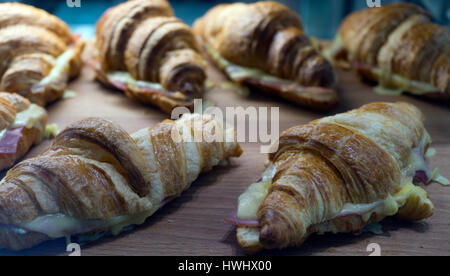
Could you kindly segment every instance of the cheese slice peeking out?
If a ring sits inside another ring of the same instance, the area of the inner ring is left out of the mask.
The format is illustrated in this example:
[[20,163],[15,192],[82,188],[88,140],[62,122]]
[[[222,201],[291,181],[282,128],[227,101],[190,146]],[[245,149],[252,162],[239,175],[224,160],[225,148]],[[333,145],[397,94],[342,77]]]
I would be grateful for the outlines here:
[[272,163],[265,171],[261,181],[253,184],[239,197],[238,204],[237,215],[238,219],[247,220],[257,220],[257,212],[264,199],[265,199],[268,193],[269,188],[272,182],[272,179],[276,172],[276,168]]
[[45,128],[45,125],[42,125],[41,119],[46,116],[46,111],[41,107],[35,104],[31,104],[27,109],[22,111],[17,114],[14,123],[9,127],[11,128],[15,128],[23,126],[30,129],[35,127],[41,130],[42,132]]
[[[429,181],[433,180],[444,185],[450,185],[450,181],[441,176],[437,170],[431,172],[426,164],[425,157],[431,157],[435,151],[431,148],[424,152],[425,145],[429,144],[431,140],[430,136],[426,133],[418,146],[410,151],[409,165],[404,169],[402,187],[397,193],[390,195],[383,199],[367,204],[359,204],[347,203],[336,217],[357,216],[362,216],[363,220],[367,222],[375,213],[380,219],[389,216],[395,215],[401,207],[405,205],[409,199],[414,198],[418,199],[422,204],[433,206],[432,202],[428,199],[426,191],[413,183],[414,173],[419,170],[426,172]],[[272,163],[264,173],[261,181],[253,184],[239,197],[237,213],[237,218],[241,220],[257,220],[257,213],[260,206],[268,194],[272,179],[276,172],[276,168]]]
[[46,111],[41,107],[32,103],[28,108],[16,114],[15,120],[9,127],[4,129],[0,131],[0,154],[12,154],[16,153],[17,147],[18,144],[22,135],[22,130],[25,128],[32,129],[30,128],[35,128],[39,129],[43,136],[44,133],[45,125],[45,120],[43,120],[46,116]]

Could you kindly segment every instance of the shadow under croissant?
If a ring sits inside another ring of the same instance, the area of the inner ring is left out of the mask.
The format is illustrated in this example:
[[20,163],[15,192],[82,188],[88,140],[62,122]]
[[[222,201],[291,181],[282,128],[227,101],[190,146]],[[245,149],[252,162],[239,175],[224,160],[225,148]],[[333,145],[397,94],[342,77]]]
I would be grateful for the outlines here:
[[[240,84],[244,87],[249,89],[249,94],[244,96],[245,95],[241,95],[236,91],[231,91],[234,89],[228,88],[221,88],[218,90],[227,90],[227,92],[236,94],[239,100],[243,100],[248,99],[253,105],[258,102],[258,106],[268,106],[266,107],[275,106],[280,106],[280,103],[286,104],[293,109],[297,111],[303,111],[312,113],[319,117],[331,115],[336,113],[336,108],[340,105],[338,104],[325,111],[321,111],[304,105],[300,105],[269,92],[263,90],[255,86],[248,84]],[[210,63],[208,74],[211,80],[219,86],[224,83],[229,83],[233,81],[227,79],[226,75],[222,72],[218,68],[211,64]],[[340,94],[339,88],[336,88],[338,95]]]
[[[126,96],[125,92],[121,90],[116,87],[108,85],[100,81],[97,81],[96,77],[94,76],[89,75],[92,79],[98,89],[95,91],[99,91],[103,94],[107,94],[105,95],[111,94],[118,95],[123,98],[123,102],[127,102],[130,106],[134,106],[138,107],[143,105],[143,104],[136,100],[130,98]],[[164,112],[161,109],[156,107],[152,105],[145,105],[145,107],[148,107],[150,112],[156,112],[161,114],[165,116],[168,114]],[[88,73],[90,74],[95,74],[93,71]],[[89,70],[93,70],[90,67]]]
[[[192,183],[191,187],[184,192],[181,196],[172,200],[150,217],[141,225],[128,227],[119,234],[114,236],[110,233],[100,233],[98,239],[90,241],[85,241],[85,239],[77,236],[71,238],[71,242],[80,243],[82,256],[84,250],[123,238],[136,233],[150,228],[163,220],[167,220],[170,215],[176,212],[186,203],[193,200],[202,189],[217,183],[217,179],[227,174],[238,165],[232,161],[228,161],[229,165],[223,166],[219,165],[213,168],[213,170],[202,174]],[[61,238],[47,241],[32,248],[24,250],[18,252],[5,249],[0,249],[0,256],[43,256],[66,255],[70,254],[70,252],[66,252],[67,242],[65,238]],[[148,240],[152,240],[152,236],[149,236]],[[158,239],[152,242],[159,243]]]
[[450,108],[450,95],[449,95],[447,100],[444,100],[439,98],[427,97],[416,95],[406,92],[403,93],[408,96],[417,100],[420,100],[434,105],[446,108]]
[[[446,94],[444,97],[441,93],[437,93],[426,96],[418,95],[412,93],[407,91],[403,91],[401,95],[403,95],[411,98],[417,100],[426,102],[435,105],[446,108],[450,108],[450,94]],[[370,87],[372,93],[378,96],[380,96],[380,94],[379,94],[375,91],[378,85],[379,84],[375,81],[371,80],[362,76],[357,76],[357,72],[353,72],[359,79],[361,83],[365,85]],[[400,98],[396,95],[390,95],[392,96],[386,95],[394,100]]]
[[[323,255],[368,255],[371,253],[366,251],[366,247],[370,243],[372,238],[379,236],[386,237],[390,237],[392,233],[400,229],[407,229],[419,233],[424,233],[428,231],[429,227],[428,223],[423,221],[414,222],[398,219],[394,217],[389,217],[380,222],[383,234],[375,234],[371,232],[365,231],[359,234],[347,233],[334,234],[330,233],[326,233],[322,235],[314,234],[309,237],[300,247],[293,247],[280,250],[276,249],[272,250],[264,250],[254,255],[257,256],[300,256]],[[229,228],[228,232],[223,238],[221,242],[228,244],[233,245],[233,255],[246,255],[246,252],[241,249],[237,244],[236,238],[236,230],[234,226]],[[348,250],[348,245],[352,245],[353,251]],[[338,250],[341,247],[346,247],[345,251]]]

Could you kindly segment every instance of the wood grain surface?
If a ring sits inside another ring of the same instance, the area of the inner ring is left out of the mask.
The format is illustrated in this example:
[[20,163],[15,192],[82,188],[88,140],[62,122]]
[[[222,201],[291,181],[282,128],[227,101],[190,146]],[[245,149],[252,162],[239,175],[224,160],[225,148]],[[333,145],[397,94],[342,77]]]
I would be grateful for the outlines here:
[[[107,237],[81,247],[81,255],[245,255],[236,242],[234,227],[223,222],[235,208],[238,196],[252,183],[259,178],[263,170],[266,156],[260,153],[260,145],[256,143],[243,143],[244,154],[241,158],[232,160],[228,166],[215,168],[212,172],[202,175],[183,195],[166,206],[148,219],[146,223],[116,237]],[[438,184],[431,184],[426,189],[435,206],[435,213],[433,217],[421,222],[406,222],[391,218],[386,219],[381,223],[384,233],[380,235],[365,233],[357,236],[352,234],[328,234],[321,236],[315,235],[308,239],[302,247],[278,251],[263,251],[261,255],[370,255],[366,250],[369,243],[379,243],[382,255],[450,255],[450,187],[444,187]],[[231,91],[215,89],[208,94],[222,108],[229,106],[280,106],[280,131],[325,116],[346,111],[374,101],[404,101],[412,103],[419,107],[426,115],[426,126],[432,137],[436,155],[430,162],[431,168],[438,167],[445,177],[450,178],[450,106],[406,96],[394,97],[376,95],[370,86],[363,83],[353,73],[339,71],[340,80],[339,89],[340,102],[337,108],[326,114],[311,111],[262,95],[255,90],[249,97],[244,98]],[[126,98],[122,93],[105,88],[95,81],[93,71],[86,66],[81,77],[71,83],[69,89],[78,92],[75,98],[62,100],[48,107],[50,123],[56,123],[60,129],[77,120],[95,116],[110,119],[118,123],[130,132],[156,124],[169,116],[152,107],[143,106]],[[65,238],[44,243],[32,249],[20,252],[0,251],[0,255],[67,255]],[[27,157],[35,156],[48,147],[50,141],[45,141],[30,151]],[[211,69],[211,78],[219,82],[223,77],[216,70]]]

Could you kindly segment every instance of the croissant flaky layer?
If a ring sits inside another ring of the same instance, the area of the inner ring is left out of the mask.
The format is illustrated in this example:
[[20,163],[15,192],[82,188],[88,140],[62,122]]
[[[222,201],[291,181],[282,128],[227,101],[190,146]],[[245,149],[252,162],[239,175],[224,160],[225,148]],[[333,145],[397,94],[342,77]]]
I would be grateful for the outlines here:
[[404,90],[416,94],[450,99],[450,31],[447,27],[434,24],[430,22],[430,15],[423,9],[413,4],[405,3],[397,3],[390,5],[386,5],[380,8],[363,10],[352,14],[345,19],[340,28],[338,42],[342,47],[344,52],[340,55],[351,63],[367,78],[378,81],[382,87],[387,88]]
[[[307,90],[307,87],[318,87],[329,88],[335,85],[335,74],[330,63],[315,51],[308,37],[304,34],[302,24],[297,13],[285,6],[275,2],[264,2],[250,4],[239,3],[223,5],[219,5],[211,10],[194,24],[194,30],[216,54],[231,64],[227,70],[230,77],[234,80],[258,87],[300,104],[318,108],[325,105],[330,106],[337,101],[334,91],[327,90],[327,97],[323,97],[324,91]],[[272,75],[272,83],[261,81],[264,75]],[[247,77],[234,78],[237,69]],[[285,83],[287,79],[291,82],[291,87],[281,86],[277,82]],[[295,83],[307,92],[295,91]],[[255,76],[255,69],[261,71],[259,76]],[[274,79],[278,79],[274,85]],[[320,94],[316,98],[315,93]]]
[[[147,128],[130,135],[117,125],[109,121],[93,118],[84,120],[71,125],[58,135],[49,149],[37,157],[23,161],[10,170],[0,185],[0,248],[21,249],[31,247],[47,239],[82,234],[105,232],[119,233],[124,227],[142,223],[158,209],[188,188],[201,172],[209,171],[222,160],[240,156],[242,152],[236,141],[234,128],[223,127],[222,123],[206,115],[184,115],[181,119],[174,121],[167,120],[151,128]],[[198,131],[205,137],[216,138],[203,142],[191,139]]]
[[19,93],[33,102],[43,106],[60,98],[65,90],[68,80],[78,75],[81,69],[81,54],[84,44],[80,39],[74,37],[65,23],[44,11],[30,6],[18,3],[2,3],[0,7],[0,61],[0,90]]
[[[193,33],[189,27],[174,16],[173,12],[168,2],[164,0],[136,0],[129,1],[107,10],[97,24],[97,42],[98,60],[101,65],[99,69],[99,79],[105,83],[126,91],[127,95],[142,102],[156,105],[164,110],[171,105],[170,112],[173,107],[188,105],[193,98],[202,96],[206,77],[203,60],[200,54],[200,48]],[[114,78],[109,73],[118,71],[127,72],[129,78],[122,87],[116,84]],[[138,81],[142,84],[129,85]]]
[[31,103],[25,98],[17,94],[13,93],[0,92],[0,170],[10,167],[29,150],[32,145],[40,141],[43,136],[47,122],[47,114],[44,109]]
[[402,218],[410,220],[421,220],[433,215],[434,206],[423,189],[413,184],[413,178],[418,171],[426,172],[428,180],[432,178],[424,160],[424,156],[431,142],[430,138],[424,127],[422,113],[415,107],[406,103],[373,103],[349,112],[311,122],[306,125],[292,128],[281,134],[279,150],[270,156],[270,163],[261,183],[254,184],[240,197],[237,218],[231,222],[239,226],[237,235],[240,245],[245,249],[252,252],[267,248],[282,248],[290,246],[300,246],[310,234],[329,232],[359,232],[366,225],[396,214]]

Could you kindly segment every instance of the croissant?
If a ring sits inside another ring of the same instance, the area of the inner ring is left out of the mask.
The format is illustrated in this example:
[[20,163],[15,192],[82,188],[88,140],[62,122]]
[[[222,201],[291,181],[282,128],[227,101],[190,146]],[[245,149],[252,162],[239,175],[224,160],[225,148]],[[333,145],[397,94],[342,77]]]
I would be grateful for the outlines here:
[[420,187],[413,184],[413,178],[421,179],[425,183],[437,179],[437,171],[430,172],[424,159],[431,142],[430,136],[424,128],[423,115],[415,106],[405,103],[379,103],[367,104],[359,109],[314,121],[306,125],[294,127],[281,134],[278,151],[269,156],[270,163],[260,182],[253,184],[239,199],[239,205],[236,215],[227,221],[238,226],[237,237],[239,244],[250,253],[265,249],[282,248],[301,245],[310,234],[330,232],[335,233],[360,231],[368,224],[379,221],[388,216],[396,215],[402,219],[413,220],[421,220],[429,217],[433,214],[434,208],[425,191]]
[[328,109],[336,103],[337,99],[336,92],[331,88],[335,85],[336,79],[334,71],[330,63],[315,51],[309,38],[304,34],[302,24],[298,14],[281,4],[269,1],[250,4],[237,3],[233,4],[219,5],[211,10],[194,24],[194,30],[202,39],[207,51],[218,66],[227,73],[228,77],[238,83],[256,87],[264,91],[301,105],[318,109]]
[[436,25],[430,22],[430,15],[421,7],[408,3],[396,3],[378,8],[365,10],[353,13],[345,19],[340,28],[338,37],[329,54],[339,62],[349,62],[364,78],[380,83],[377,92],[393,94],[398,94],[404,91],[414,94],[433,98],[450,99],[450,31],[448,27]]
[[204,88],[206,77],[204,61],[200,54],[200,48],[193,33],[189,27],[174,16],[173,12],[168,2],[164,0],[135,0],[123,3],[106,11],[97,24],[96,55],[92,63],[97,72],[97,78],[105,84],[123,90],[126,95],[143,103],[155,105],[165,112],[170,113],[174,107],[183,106],[192,107],[193,99],[201,97],[204,92]]
[[29,150],[32,145],[40,141],[43,136],[47,122],[47,114],[45,110],[39,106],[32,104],[25,98],[17,94],[13,93],[0,92],[0,170],[10,167]]
[[[160,208],[186,190],[201,172],[209,171],[222,160],[240,156],[242,151],[235,138],[235,131],[207,115],[189,114],[176,121],[167,120],[151,128],[147,128],[130,135],[117,125],[109,121],[95,118],[86,119],[72,124],[56,137],[49,149],[37,157],[23,161],[11,169],[0,183],[0,248],[18,250],[31,247],[49,239],[86,234],[98,234],[104,232],[117,234],[130,225],[139,225]],[[198,132],[206,137],[216,138],[210,142],[194,140]]]
[[77,37],[73,36],[65,23],[44,11],[30,6],[18,3],[2,3],[0,7],[0,91],[16,92],[27,98],[32,102],[43,106],[62,97],[67,85],[68,80],[77,76],[81,69],[81,53],[85,44]]

